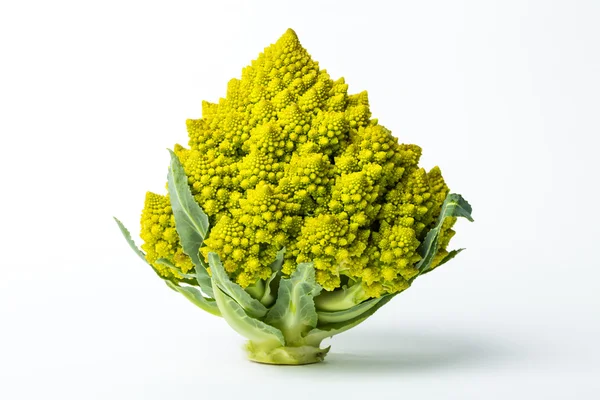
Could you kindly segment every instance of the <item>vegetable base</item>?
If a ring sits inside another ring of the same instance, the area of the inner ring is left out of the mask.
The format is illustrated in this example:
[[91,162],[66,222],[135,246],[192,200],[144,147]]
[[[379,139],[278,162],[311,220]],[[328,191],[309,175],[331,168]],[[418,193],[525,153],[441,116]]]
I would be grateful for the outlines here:
[[296,347],[290,346],[284,346],[273,348],[265,348],[256,343],[248,341],[245,347],[249,360],[260,363],[278,365],[300,365],[317,363],[323,361],[330,348],[321,349],[320,347],[305,345]]

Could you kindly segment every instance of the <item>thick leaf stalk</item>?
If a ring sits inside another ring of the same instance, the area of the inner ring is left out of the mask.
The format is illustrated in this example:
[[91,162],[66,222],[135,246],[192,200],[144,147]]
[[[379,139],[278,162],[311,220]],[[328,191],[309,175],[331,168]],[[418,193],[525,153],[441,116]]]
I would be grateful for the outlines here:
[[[281,270],[285,249],[280,250],[271,266],[272,276],[245,289],[230,279],[218,255],[212,251],[205,261],[198,251],[210,231],[209,219],[195,200],[188,186],[188,180],[177,156],[171,151],[171,160],[167,180],[176,228],[184,251],[192,260],[196,271],[192,274],[177,274],[178,278],[167,279],[157,273],[171,289],[181,294],[196,306],[216,316],[222,317],[237,332],[249,340],[245,347],[249,360],[261,363],[281,365],[298,365],[322,362],[330,349],[321,347],[322,340],[344,332],[360,324],[399,293],[388,294],[377,298],[368,298],[360,282],[350,282],[342,288],[327,292],[316,281],[314,263],[299,263],[291,276],[282,276]],[[439,248],[440,234],[444,220],[450,217],[463,217],[471,220],[471,207],[459,194],[449,194],[444,202],[439,218],[427,234],[418,250],[422,260],[417,264],[419,275],[429,272],[432,268],[434,257]],[[135,244],[129,232],[121,222],[114,218],[129,245],[139,257],[146,261],[146,255]],[[438,265],[445,263],[459,253],[463,249],[451,251]],[[157,260],[163,265],[175,269],[167,260]]]

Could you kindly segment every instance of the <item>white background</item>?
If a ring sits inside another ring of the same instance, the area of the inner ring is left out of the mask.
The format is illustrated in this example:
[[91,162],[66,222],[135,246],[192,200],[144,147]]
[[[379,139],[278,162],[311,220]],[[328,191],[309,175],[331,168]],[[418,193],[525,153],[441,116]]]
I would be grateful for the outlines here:
[[[7,1],[0,4],[0,399],[57,399],[350,398],[537,399],[600,399],[600,304],[599,217],[600,3],[596,1],[367,1],[232,2],[228,1],[153,2]],[[289,27],[294,28],[306,48],[335,79],[344,75],[352,93],[368,89],[374,115],[402,141],[423,146],[422,166],[440,165],[453,191],[463,194],[473,205],[475,224],[460,220],[453,246],[469,248],[450,264],[421,279],[363,325],[333,339],[327,363],[302,367],[271,367],[245,362],[241,347],[243,341],[224,321],[206,314],[169,289],[129,250],[112,219],[115,214],[136,232],[146,190],[164,192],[169,146],[186,143],[185,118],[200,118],[201,100],[215,101],[225,94],[226,83]]]

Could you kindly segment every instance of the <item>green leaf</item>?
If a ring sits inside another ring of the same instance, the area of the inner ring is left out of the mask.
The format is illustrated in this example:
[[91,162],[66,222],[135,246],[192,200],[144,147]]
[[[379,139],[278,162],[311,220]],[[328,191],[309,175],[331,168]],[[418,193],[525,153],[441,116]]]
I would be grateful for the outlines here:
[[174,152],[170,150],[171,160],[167,179],[171,205],[175,219],[177,233],[178,233],[183,250],[191,259],[195,267],[199,284],[203,292],[212,297],[213,295],[210,283],[210,278],[206,270],[206,266],[200,256],[199,250],[204,240],[208,233],[209,225],[209,219],[195,200],[188,186],[188,179],[178,158]]
[[[467,201],[457,194],[449,194],[443,203],[442,208],[435,227],[430,230],[417,250],[422,258],[416,265],[421,274],[429,270],[434,257],[438,251],[439,243],[439,235],[445,218],[450,217],[462,217],[466,218],[470,221],[474,221],[471,215],[472,208]],[[451,256],[451,258],[458,254],[458,251]]]
[[172,270],[176,274],[177,278],[175,281],[179,282],[180,281],[189,285],[198,286],[198,283],[195,275],[189,274],[184,273],[167,259],[163,258],[159,258],[154,263],[165,266]]
[[113,217],[120,229],[127,242],[133,251],[146,263],[148,263],[145,256],[145,253],[137,247],[135,243],[131,237],[130,233],[121,221],[115,217]]
[[264,294],[260,300],[262,304],[268,307],[275,301],[275,293],[278,289],[281,276],[281,270],[284,258],[285,250],[285,246],[277,253],[275,261],[270,266],[271,270],[274,271],[270,278],[266,281]]
[[238,303],[221,290],[214,280],[213,283],[213,289],[216,301],[223,317],[232,328],[241,335],[258,344],[265,350],[270,350],[285,344],[285,340],[281,331],[259,320],[250,317]]
[[270,265],[271,270],[275,272],[280,272],[281,270],[284,258],[284,253],[285,255],[286,248],[285,247],[281,249],[281,250],[277,252],[275,261]]
[[[160,275],[156,269],[146,260],[145,255],[135,244],[132,239],[130,233],[121,222],[116,218],[114,218],[130,246],[134,251],[146,264],[150,265],[156,274],[172,289],[182,294],[193,303],[204,310],[214,315],[221,316],[214,300],[205,298],[200,291],[192,287],[184,286],[180,286],[175,282]],[[176,271],[176,272],[183,277],[180,280],[185,283],[194,284],[195,280],[195,275],[184,274],[168,260],[163,258],[161,258],[156,260],[157,263],[168,267]]]
[[247,286],[244,290],[254,298],[260,301],[265,291],[265,281],[262,279],[258,279],[254,284]]
[[146,260],[145,253],[137,247],[132,238],[130,233],[120,220],[115,217],[113,217],[120,229],[127,242],[131,248],[146,264],[150,266],[155,273],[163,280],[167,280],[166,278],[159,274],[155,267]]
[[381,307],[391,300],[396,294],[391,294],[380,297],[378,302],[363,313],[356,317],[342,322],[325,324],[311,330],[305,337],[306,344],[318,347],[323,339],[339,334],[356,326],[361,323],[376,312]]
[[266,280],[265,285],[265,289],[262,295],[259,300],[261,303],[267,307],[269,307],[273,304],[275,300],[275,296],[273,291],[271,287],[273,285],[274,280],[278,277],[278,273],[277,272],[273,272],[271,276]]
[[209,227],[209,221],[208,217],[203,211],[192,195],[188,185],[188,179],[182,166],[178,158],[174,152],[169,149],[171,160],[168,177],[168,187],[171,198],[174,198],[177,205],[177,210],[173,209],[174,214],[179,214],[181,221],[186,224],[180,228],[185,231],[190,230],[187,236],[191,239],[196,238],[201,242],[206,237]]
[[452,259],[457,255],[464,250],[466,249],[462,248],[460,249],[456,249],[449,252],[440,262],[436,267],[436,268],[444,264]]
[[278,280],[275,282],[279,275],[283,261],[283,256],[285,249],[285,247],[277,253],[275,261],[271,263],[270,268],[273,272],[269,278],[265,280],[263,279],[258,280],[253,284],[243,289],[248,293],[267,307],[273,304],[275,300],[272,287],[275,287],[275,292],[278,285]]
[[312,263],[300,263],[289,279],[280,279],[277,300],[266,316],[265,322],[278,328],[283,332],[288,344],[300,342],[304,334],[317,325],[318,317],[313,298],[320,293],[322,288],[316,283],[314,267]]
[[207,267],[204,261],[200,257],[201,267],[195,267],[196,276],[195,277],[197,283],[205,294],[211,297],[214,297],[212,286],[212,280],[210,276],[207,271]]
[[344,286],[333,291],[325,291],[315,298],[315,303],[317,310],[330,312],[346,310],[363,302],[368,298],[361,283],[357,282],[350,286]]
[[185,279],[195,281],[195,275],[189,274],[184,273],[167,259],[163,258],[160,258],[155,261],[155,263],[167,267]]
[[213,287],[216,285],[241,306],[248,315],[255,318],[261,318],[266,315],[267,309],[261,302],[254,298],[237,284],[230,280],[224,268],[218,255],[211,251],[208,255],[209,264],[211,268],[213,283]]
[[445,212],[444,209],[444,204],[442,207],[442,213],[448,216],[464,217],[471,222],[475,221],[474,220],[471,215],[472,211],[472,207],[461,195],[457,194],[449,194],[445,200]]
[[368,300],[361,303],[345,310],[329,312],[327,311],[317,311],[319,324],[324,324],[337,323],[344,322],[357,317],[369,310],[373,307],[377,305],[383,298],[381,297]]
[[455,256],[464,250],[466,249],[462,248],[460,249],[453,250],[446,255],[435,268],[430,268],[420,274],[420,275],[424,275],[430,272],[454,258]]
[[180,293],[191,302],[200,308],[212,314],[217,316],[221,316],[221,313],[215,300],[205,298],[199,290],[193,287],[189,286],[180,286],[170,281],[166,281],[167,286],[176,291]]

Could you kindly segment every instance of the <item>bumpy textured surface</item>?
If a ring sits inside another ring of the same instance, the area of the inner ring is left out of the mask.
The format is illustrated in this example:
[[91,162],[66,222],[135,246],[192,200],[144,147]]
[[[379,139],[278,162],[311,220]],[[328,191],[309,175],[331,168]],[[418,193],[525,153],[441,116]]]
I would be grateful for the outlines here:
[[[400,144],[390,131],[371,118],[367,92],[351,95],[343,78],[334,81],[307,53],[292,30],[288,30],[276,43],[266,48],[252,64],[243,69],[241,79],[233,79],[228,83],[226,97],[215,103],[203,102],[202,119],[187,121],[189,150],[178,145],[174,148],[185,169],[193,195],[210,218],[211,231],[200,252],[205,256],[211,251],[219,254],[229,275],[244,288],[271,275],[270,265],[279,249],[286,247],[283,273],[290,274],[299,262],[315,262],[317,281],[327,290],[333,290],[349,280],[362,282],[367,295],[374,297],[406,289],[417,272],[414,266],[420,259],[416,249],[438,216],[448,189],[437,166],[428,173],[417,165],[422,151],[417,145]],[[167,198],[149,193],[142,217],[142,236],[148,260],[163,274],[178,274],[155,263],[158,257],[168,258],[184,273],[193,267],[179,246]],[[447,254],[445,249],[452,235],[453,219],[447,219],[442,232],[442,245],[433,265]]]
[[[181,247],[175,226],[175,221],[168,196],[164,196],[148,192],[146,195],[145,203],[141,219],[141,231],[140,236],[144,242],[141,247],[146,253],[146,260],[155,267],[158,273],[167,278],[177,278],[181,277],[178,270],[184,273],[188,272],[193,268],[193,264],[191,260],[183,251]],[[156,261],[161,258],[166,260],[179,269],[174,270]]]

